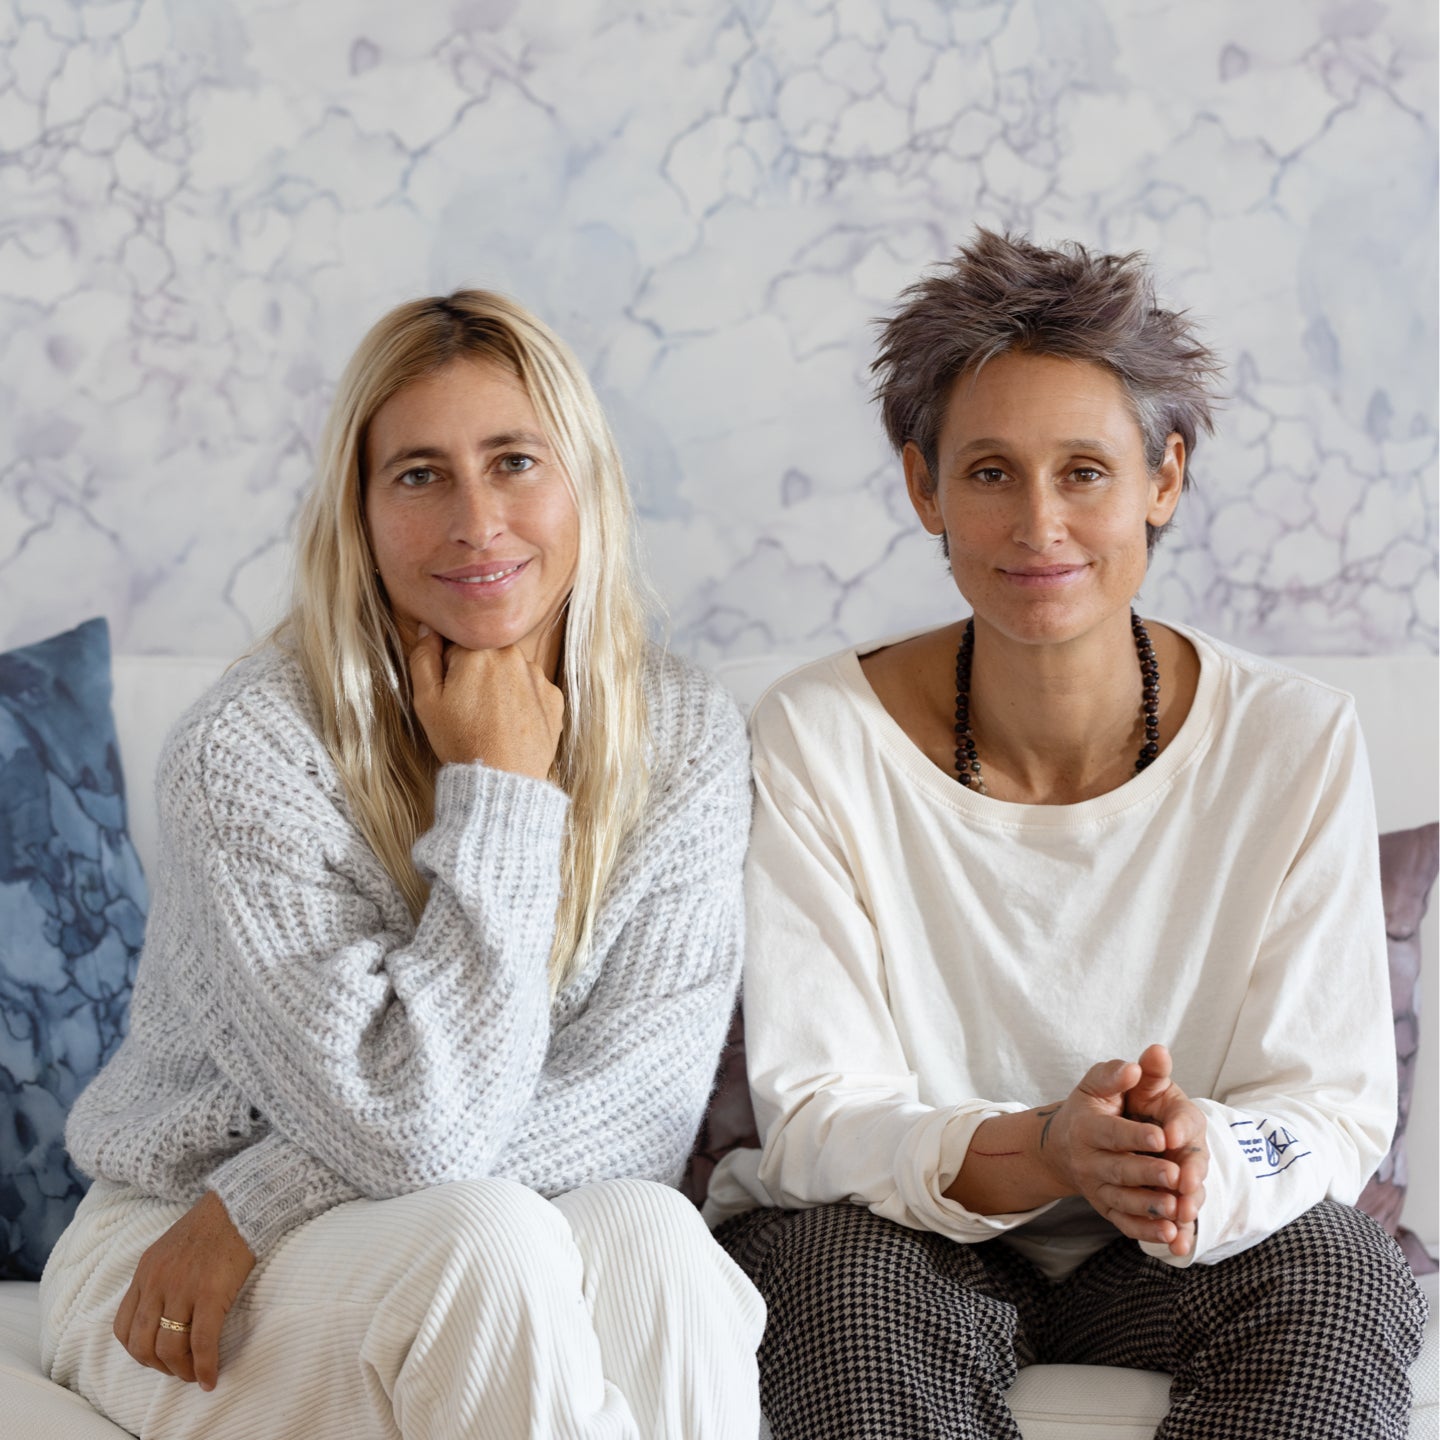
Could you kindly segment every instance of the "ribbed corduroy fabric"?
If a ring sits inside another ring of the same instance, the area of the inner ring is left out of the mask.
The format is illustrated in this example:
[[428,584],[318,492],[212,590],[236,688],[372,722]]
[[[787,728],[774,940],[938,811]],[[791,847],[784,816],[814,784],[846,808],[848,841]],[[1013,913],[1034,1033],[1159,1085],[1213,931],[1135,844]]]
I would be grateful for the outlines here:
[[187,1207],[98,1181],[51,1258],[40,1290],[46,1370],[144,1440],[392,1440],[628,1439],[751,1440],[760,1428],[755,1353],[764,1325],[764,1304],[682,1195],[652,1181],[616,1180],[587,1185],[549,1201],[514,1181],[497,1179],[444,1185],[393,1200],[348,1202],[289,1232],[257,1266],[222,1331],[220,1380],[214,1393],[138,1365],[112,1336],[112,1319],[142,1253]]

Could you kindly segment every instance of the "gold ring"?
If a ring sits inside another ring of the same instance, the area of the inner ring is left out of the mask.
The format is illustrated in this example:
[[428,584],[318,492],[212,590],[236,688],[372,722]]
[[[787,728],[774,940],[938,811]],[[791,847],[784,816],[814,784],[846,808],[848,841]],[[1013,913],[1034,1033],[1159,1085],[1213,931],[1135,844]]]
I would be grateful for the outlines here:
[[176,1321],[162,1315],[159,1320],[160,1328],[180,1333],[189,1333],[193,1326],[188,1322],[182,1322]]

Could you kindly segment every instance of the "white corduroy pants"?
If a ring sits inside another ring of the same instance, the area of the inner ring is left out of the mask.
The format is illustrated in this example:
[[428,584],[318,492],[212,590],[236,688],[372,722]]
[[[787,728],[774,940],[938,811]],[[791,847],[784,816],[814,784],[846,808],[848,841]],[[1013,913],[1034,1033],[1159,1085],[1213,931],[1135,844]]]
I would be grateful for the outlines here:
[[547,1200],[513,1181],[455,1183],[396,1199],[343,1204],[291,1232],[256,1266],[224,1324],[217,1389],[210,1393],[136,1363],[115,1339],[110,1326],[141,1255],[186,1209],[101,1180],[91,1189],[53,1254],[40,1287],[43,1363],[51,1376],[143,1440],[370,1440],[479,1440],[662,1437],[702,1440],[754,1440],[760,1426],[755,1354],[764,1326],[764,1302],[679,1192],[645,1181],[605,1181]]

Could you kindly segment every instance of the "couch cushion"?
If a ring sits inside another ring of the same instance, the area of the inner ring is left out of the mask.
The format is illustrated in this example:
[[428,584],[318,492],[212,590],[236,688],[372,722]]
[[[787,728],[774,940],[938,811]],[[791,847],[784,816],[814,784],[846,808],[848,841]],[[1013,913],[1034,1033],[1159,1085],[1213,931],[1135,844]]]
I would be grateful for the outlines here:
[[1024,1368],[1006,1397],[1025,1440],[1055,1440],[1076,1435],[1104,1436],[1104,1440],[1150,1440],[1169,1407],[1169,1376],[1160,1373],[1113,1367],[1070,1365],[1042,1365]]
[[146,894],[140,865],[126,832],[125,797],[111,712],[108,631],[104,620],[93,620],[59,636],[0,655],[0,1277],[34,1279],[86,1187],[64,1149],[63,1127],[71,1102],[119,1044],[143,930]]
[[0,1284],[0,1414],[5,1434],[29,1440],[125,1440],[127,1433],[97,1413],[83,1398],[45,1379],[39,1365],[37,1284],[8,1281]]
[[230,661],[212,657],[120,654],[112,657],[113,709],[117,736],[127,784],[127,815],[131,835],[143,866],[153,876],[158,860],[158,814],[154,782],[160,756],[169,733],[182,714],[222,676]]

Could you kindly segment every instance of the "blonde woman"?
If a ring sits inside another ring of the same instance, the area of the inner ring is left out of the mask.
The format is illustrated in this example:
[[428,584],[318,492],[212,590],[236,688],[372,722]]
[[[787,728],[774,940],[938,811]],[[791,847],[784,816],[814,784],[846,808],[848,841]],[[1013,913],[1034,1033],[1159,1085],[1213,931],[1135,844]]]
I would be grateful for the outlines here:
[[740,718],[714,682],[646,644],[632,565],[629,504],[620,463],[593,393],[569,351],[531,315],[495,294],[465,291],[398,307],[366,336],[341,382],[301,530],[294,608],[267,644],[232,670],[176,727],[159,768],[162,855],[126,1043],[75,1106],[66,1136],[77,1163],[97,1180],[49,1262],[41,1290],[45,1368],[124,1427],[147,1437],[754,1436],[762,1302],[673,1186],[700,1121],[737,983],[742,937],[741,869],[749,814],[746,745]]

